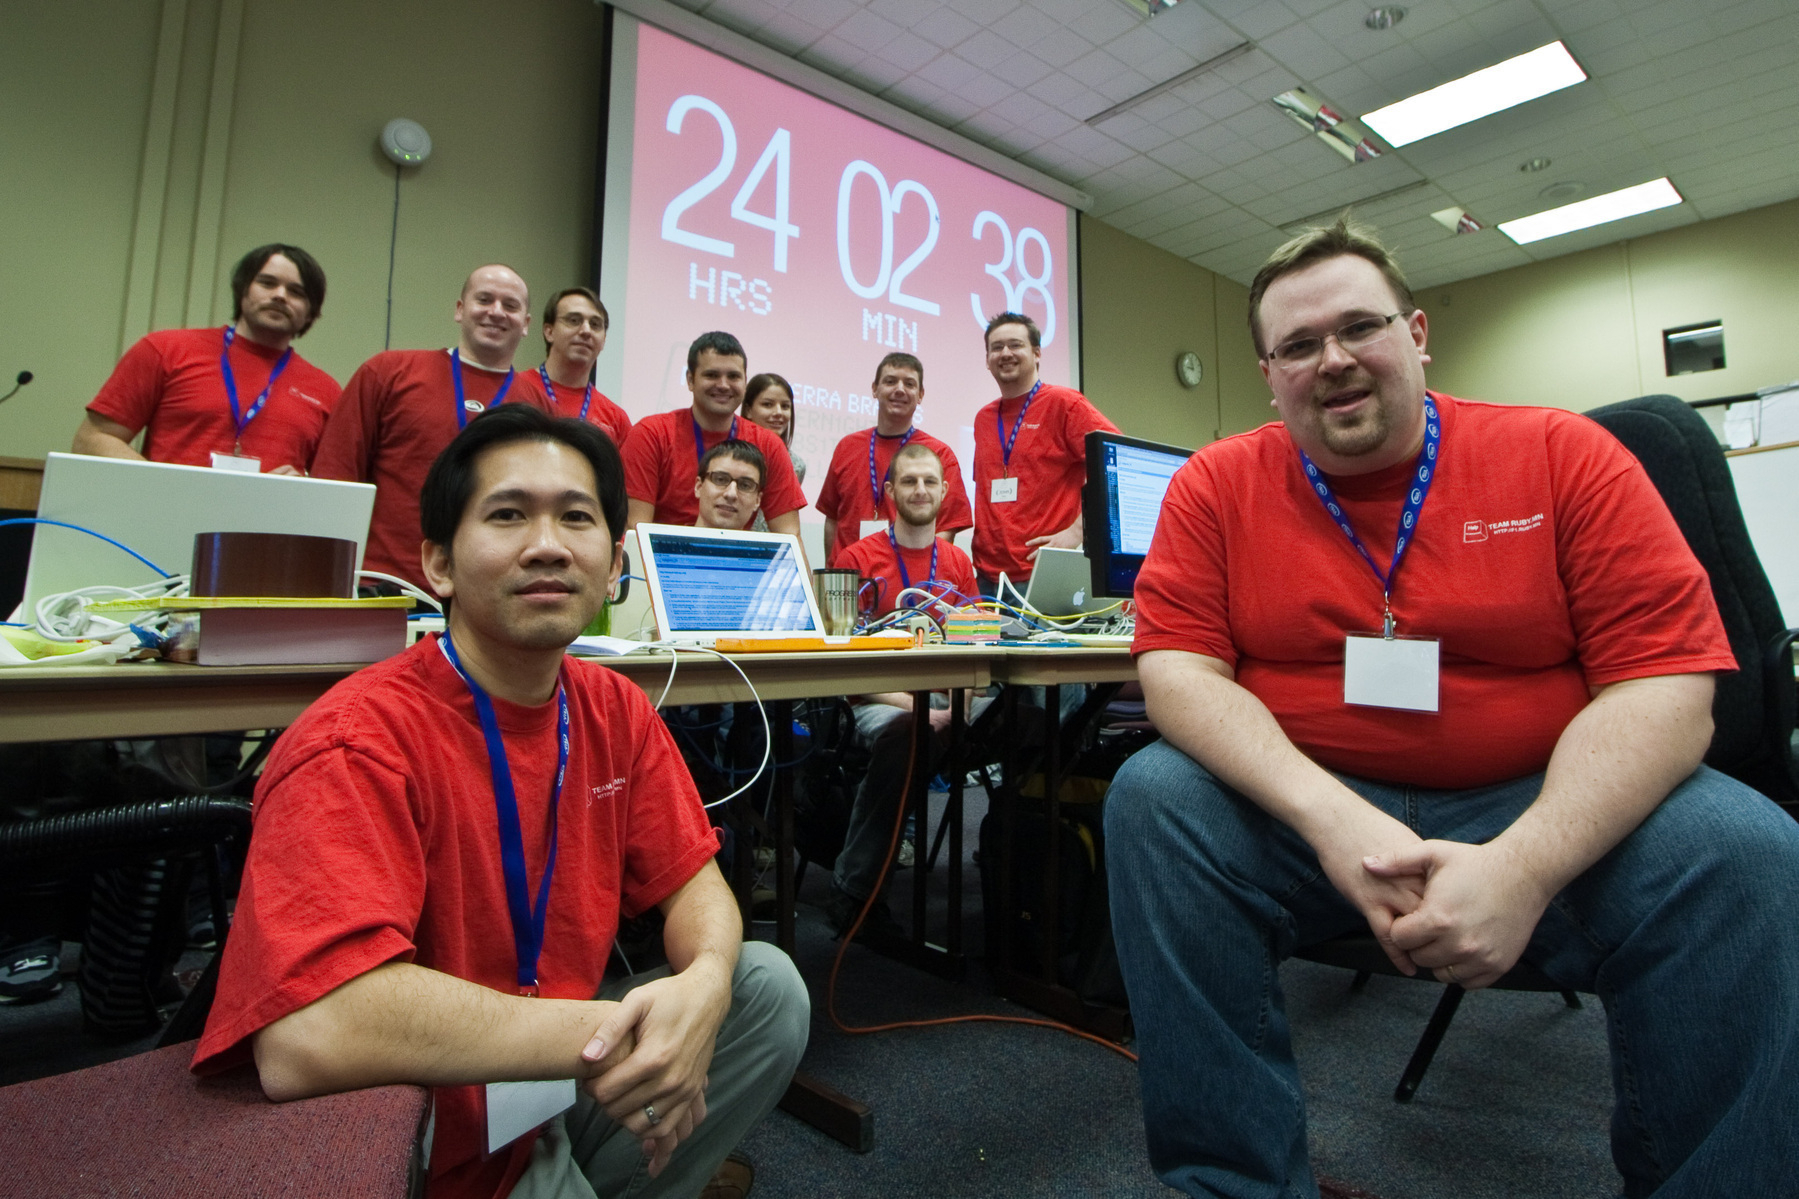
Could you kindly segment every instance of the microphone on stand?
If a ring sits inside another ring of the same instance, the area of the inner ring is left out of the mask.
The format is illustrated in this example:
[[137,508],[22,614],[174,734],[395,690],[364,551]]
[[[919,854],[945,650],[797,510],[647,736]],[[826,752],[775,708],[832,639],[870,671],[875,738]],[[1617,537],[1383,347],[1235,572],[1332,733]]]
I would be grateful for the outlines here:
[[4,402],[15,394],[24,386],[33,381],[34,375],[30,370],[22,370],[17,374],[15,386],[4,395],[0,395],[0,403]]

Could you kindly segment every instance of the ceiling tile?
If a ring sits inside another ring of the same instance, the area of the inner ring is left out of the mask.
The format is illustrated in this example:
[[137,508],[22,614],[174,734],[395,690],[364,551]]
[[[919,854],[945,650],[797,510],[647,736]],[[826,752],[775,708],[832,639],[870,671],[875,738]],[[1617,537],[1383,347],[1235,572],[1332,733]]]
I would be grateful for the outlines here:
[[950,8],[940,8],[911,26],[914,32],[939,46],[947,49],[955,46],[980,31],[980,26],[960,13]]
[[[1123,229],[1243,282],[1283,235],[1274,223],[1330,210],[1416,179],[1428,185],[1356,210],[1380,225],[1419,283],[1449,281],[1799,195],[1788,132],[1799,122],[1799,4],[1784,0],[1415,0],[1401,24],[1375,32],[1362,24],[1371,0],[1189,0],[1152,21],[1111,0],[681,0],[683,6],[1084,189]],[[1350,167],[1269,104],[1272,95],[1300,84],[1348,114],[1357,115],[1558,37],[1565,38],[1594,81]],[[1550,183],[1581,182],[1592,193],[1669,173],[1690,202],[1674,209],[1543,243],[1528,253],[1493,232],[1452,238],[1427,218],[1431,209],[1461,202],[1488,223],[1555,205],[1540,194]],[[1248,37],[1258,47],[1095,128],[1084,119],[1163,82]],[[1522,174],[1519,163],[1536,155],[1554,160],[1546,172]]]

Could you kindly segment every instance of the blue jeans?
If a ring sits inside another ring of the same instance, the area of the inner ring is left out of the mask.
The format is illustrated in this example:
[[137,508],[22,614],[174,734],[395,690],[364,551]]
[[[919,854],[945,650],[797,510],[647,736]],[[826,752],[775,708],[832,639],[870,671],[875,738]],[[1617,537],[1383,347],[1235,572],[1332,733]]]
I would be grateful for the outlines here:
[[[1564,987],[1598,994],[1607,1013],[1616,1104],[1610,1133],[1627,1196],[1689,1197],[1788,1193],[1799,1142],[1799,826],[1772,803],[1726,776],[1701,766],[1635,830],[1550,902],[1524,957]],[[1164,741],[1128,760],[1107,794],[1105,832],[1114,931],[1141,1049],[1140,1075],[1151,1164],[1165,1183],[1192,1196],[1316,1197],[1307,1154],[1303,1096],[1286,1023],[1277,967],[1299,947],[1367,928],[1359,913],[1332,887],[1305,841]],[[1469,791],[1435,791],[1343,778],[1351,790],[1428,838],[1480,844],[1498,835],[1535,800],[1543,780],[1537,775]]]

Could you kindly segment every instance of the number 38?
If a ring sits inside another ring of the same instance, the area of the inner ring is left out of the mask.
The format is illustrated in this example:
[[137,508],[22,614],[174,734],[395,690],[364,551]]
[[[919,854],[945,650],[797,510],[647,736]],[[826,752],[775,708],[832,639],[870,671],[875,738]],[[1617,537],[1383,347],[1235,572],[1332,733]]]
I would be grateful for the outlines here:
[[[985,264],[984,271],[999,282],[1005,297],[1005,311],[1022,312],[1025,298],[1034,292],[1042,301],[1046,313],[1042,326],[1042,343],[1048,346],[1054,339],[1057,319],[1054,301],[1048,287],[1053,273],[1053,260],[1047,237],[1034,227],[1023,227],[1015,238],[1004,218],[991,210],[983,210],[974,219],[972,235],[976,241],[981,241],[988,226],[996,227],[1001,237],[1000,258],[995,262]],[[1030,273],[1025,262],[1025,246],[1034,242],[1041,254],[1041,268],[1036,274]],[[969,293],[975,322],[984,328],[989,317],[984,311],[979,293]],[[1006,275],[1015,266],[1019,277],[1016,283]]]

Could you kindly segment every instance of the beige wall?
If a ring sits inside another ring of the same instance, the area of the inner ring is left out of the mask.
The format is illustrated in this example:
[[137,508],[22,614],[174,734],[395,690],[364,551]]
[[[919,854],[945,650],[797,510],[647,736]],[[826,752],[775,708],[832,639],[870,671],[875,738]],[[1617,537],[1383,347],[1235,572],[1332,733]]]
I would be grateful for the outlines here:
[[[1243,318],[1247,292],[1243,287],[1092,218],[1081,217],[1082,389],[1127,434],[1193,447],[1263,422],[1268,393],[1259,375]],[[1176,379],[1175,358],[1188,349],[1200,355],[1204,371],[1199,387],[1189,390]]]
[[[300,345],[303,354],[341,379],[381,346],[394,175],[374,142],[388,118],[408,115],[431,130],[436,153],[402,181],[392,335],[395,346],[449,344],[454,293],[469,268],[494,258],[515,264],[540,293],[584,278],[589,251],[600,70],[600,9],[588,0],[532,0],[500,10],[466,0],[397,0],[377,7],[349,0],[93,0],[83,5],[0,5],[0,159],[7,167],[0,189],[0,381],[29,368],[38,380],[0,409],[0,456],[34,457],[66,446],[81,413],[125,345],[151,328],[222,322],[229,313],[228,272],[237,255],[263,240],[289,240],[316,253],[331,277],[324,318]],[[1799,278],[1799,200],[1421,292],[1432,326],[1432,384],[1458,395],[1583,408],[1657,390],[1692,398],[1738,393],[1799,377],[1793,279]],[[1084,388],[1126,432],[1191,446],[1259,425],[1271,415],[1244,324],[1245,288],[1088,217],[1081,218]],[[1725,320],[1728,370],[1671,379],[1661,376],[1660,329],[1716,317]],[[1176,381],[1172,362],[1186,348],[1201,355],[1206,377],[1191,392]]]
[[425,124],[435,142],[432,159],[402,180],[395,277],[393,345],[450,345],[450,315],[461,280],[472,266],[495,259],[512,263],[540,294],[587,278],[599,96],[601,11],[591,0],[538,0],[498,7],[461,0],[309,0],[302,4],[255,0],[92,0],[84,4],[0,5],[0,159],[7,166],[0,190],[0,279],[0,378],[30,368],[37,380],[0,409],[0,455],[32,457],[63,448],[123,347],[151,328],[224,322],[230,309],[228,276],[236,257],[255,244],[279,239],[301,245],[320,259],[330,278],[324,316],[298,348],[341,381],[382,344],[395,175],[375,144],[384,122],[402,115]]
[[[1433,386],[1464,397],[1584,409],[1645,394],[1666,393],[1692,400],[1745,393],[1799,377],[1799,201],[1793,201],[1422,291],[1416,297],[1430,318],[1433,364],[1426,370]],[[1727,367],[1722,370],[1672,377],[1664,375],[1661,330],[1716,319],[1724,321]]]

